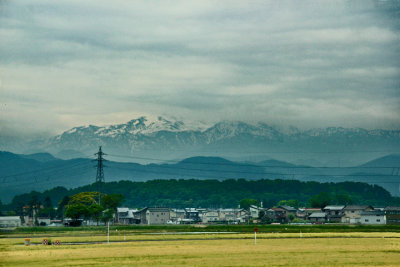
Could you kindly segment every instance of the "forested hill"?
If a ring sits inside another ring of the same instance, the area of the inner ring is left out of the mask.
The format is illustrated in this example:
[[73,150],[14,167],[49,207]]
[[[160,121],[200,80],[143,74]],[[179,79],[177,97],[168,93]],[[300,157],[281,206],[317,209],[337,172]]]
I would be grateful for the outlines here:
[[[222,181],[216,180],[192,180],[152,180],[143,182],[121,181],[101,184],[102,192],[107,194],[116,193],[123,194],[126,198],[124,205],[130,207],[163,206],[174,208],[187,207],[237,207],[240,200],[248,198],[263,201],[265,207],[276,205],[280,200],[298,200],[300,205],[310,205],[312,199],[324,201],[330,204],[366,204],[378,206],[400,205],[400,198],[391,196],[389,192],[379,186],[356,182],[329,183],[309,182],[304,182],[293,180],[261,180],[251,181],[243,179],[230,179]],[[62,187],[57,187],[42,193],[34,192],[15,196],[9,208],[15,209],[19,206],[26,204],[33,198],[43,201],[49,196],[54,206],[65,196],[88,191],[98,191],[100,185],[95,183],[90,185],[84,186],[69,190]]]

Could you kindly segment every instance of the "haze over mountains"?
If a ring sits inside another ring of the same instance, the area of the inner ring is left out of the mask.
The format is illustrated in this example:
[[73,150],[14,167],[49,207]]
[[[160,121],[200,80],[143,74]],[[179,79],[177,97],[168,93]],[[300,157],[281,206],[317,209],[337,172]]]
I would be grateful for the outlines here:
[[126,180],[141,181],[152,179],[227,179],[231,178],[260,179],[292,179],[325,182],[357,181],[380,185],[394,195],[399,195],[400,155],[400,130],[369,130],[358,128],[347,128],[335,127],[301,130],[294,127],[282,128],[262,123],[249,123],[237,121],[224,121],[211,125],[196,123],[189,124],[182,121],[158,117],[154,120],[141,117],[122,124],[103,126],[79,126],[47,139],[42,138],[33,141],[13,143],[0,139],[0,150],[9,152],[0,152],[0,181],[4,183],[0,190],[1,200],[8,201],[14,194],[37,190],[42,190],[57,186],[76,187],[94,182],[95,172],[94,154],[101,145],[107,156],[106,181]]
[[393,153],[400,153],[400,130],[368,130],[360,128],[350,128],[334,127],[303,130],[293,127],[284,128],[272,126],[262,122],[258,123],[249,123],[238,121],[222,121],[210,126],[205,124],[191,123],[158,117],[154,120],[150,120],[145,117],[141,117],[122,124],[103,126],[92,125],[75,127],[56,136],[46,139],[39,139],[25,143],[14,144],[0,141],[0,149],[19,153],[28,154],[39,152],[48,152],[60,158],[65,159],[80,157],[88,157],[97,151],[99,146],[103,146],[104,151],[109,154],[110,159],[121,161],[132,161],[144,163],[155,162],[161,160],[182,159],[195,156],[216,156],[238,161],[259,161],[272,158],[297,164],[304,164],[314,166],[353,166]]
[[[400,180],[399,169],[391,166],[400,166],[400,155],[389,155],[355,167],[330,167],[318,168],[302,165],[297,165],[275,160],[268,160],[260,162],[236,162],[217,157],[194,157],[178,161],[169,161],[162,164],[149,164],[145,165],[136,163],[106,161],[104,170],[106,182],[123,180],[138,181],[145,181],[155,179],[215,179],[219,180],[244,178],[249,180],[266,179],[285,179],[306,181],[333,182],[354,181],[380,185],[395,196],[399,196],[399,186]],[[0,181],[2,185],[0,189],[0,200],[7,203],[17,194],[26,193],[34,190],[41,191],[58,186],[73,188],[93,183],[96,175],[95,163],[92,159],[82,158],[63,160],[55,158],[49,154],[44,153],[28,155],[20,155],[7,152],[0,152]]]

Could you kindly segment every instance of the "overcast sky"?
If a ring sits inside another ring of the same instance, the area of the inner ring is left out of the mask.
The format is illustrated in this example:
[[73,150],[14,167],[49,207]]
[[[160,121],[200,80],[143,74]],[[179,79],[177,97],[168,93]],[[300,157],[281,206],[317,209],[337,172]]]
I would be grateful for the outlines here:
[[260,121],[277,125],[292,125],[302,128],[334,126],[400,129],[400,1],[296,1],[58,1],[0,1],[0,129],[2,133],[59,133],[75,126],[90,124],[101,125],[125,122],[142,115],[161,115],[174,116],[187,121],[198,120],[209,122],[225,119]]

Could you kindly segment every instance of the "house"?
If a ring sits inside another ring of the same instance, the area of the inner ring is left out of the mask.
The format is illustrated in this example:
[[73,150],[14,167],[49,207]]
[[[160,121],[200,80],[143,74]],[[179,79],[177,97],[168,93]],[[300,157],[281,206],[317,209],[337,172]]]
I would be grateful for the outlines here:
[[135,213],[139,210],[135,209],[131,209],[124,207],[120,207],[122,208],[117,208],[116,221],[120,224],[126,225],[133,224],[139,224],[140,222],[140,220],[139,219],[135,217]]
[[176,222],[181,221],[185,218],[185,210],[183,209],[171,209],[170,212],[170,219],[172,222]]
[[326,213],[327,217],[327,222],[332,223],[337,223],[341,222],[342,218],[344,215],[343,209],[346,207],[341,205],[340,206],[336,205],[328,205],[321,210]]
[[348,223],[353,224],[360,223],[361,221],[361,213],[365,211],[371,211],[375,209],[371,206],[367,205],[349,205],[344,208],[343,211],[344,214],[341,220],[342,223]]
[[230,223],[228,222],[244,222],[247,212],[243,209],[219,209],[219,220]]
[[266,216],[272,220],[270,221],[276,222],[283,223],[287,222],[287,215],[286,210],[285,210],[281,208],[271,208],[266,211]]
[[146,207],[134,213],[134,218],[139,219],[141,224],[155,225],[160,224],[167,224],[167,223],[170,219],[170,212],[169,208],[161,207]]
[[290,206],[282,205],[283,206],[278,206],[278,208],[280,208],[286,211],[286,214],[292,213],[294,215],[296,214],[297,210],[296,208]]
[[395,207],[391,206],[393,207],[387,207],[385,208],[386,220],[386,224],[395,224],[400,225],[400,207]]
[[21,226],[21,218],[18,216],[0,216],[0,228],[8,228],[17,227]]
[[185,219],[187,219],[193,221],[194,223],[202,221],[201,220],[199,215],[199,211],[197,209],[193,208],[185,208]]
[[253,205],[250,205],[249,209],[250,213],[250,217],[254,219],[255,219],[259,218],[260,212],[260,211],[264,211],[265,210],[264,208]]
[[322,212],[322,210],[318,208],[299,208],[296,213],[296,217],[300,219],[307,220],[309,220],[309,216],[313,213],[318,212]]
[[311,213],[308,217],[308,219],[311,221],[309,222],[316,223],[325,223],[327,218],[326,218],[327,216],[325,212],[313,212],[315,213]]
[[218,222],[220,219],[219,215],[219,211],[218,210],[210,209],[211,210],[207,210],[201,214],[201,217],[202,223],[207,223]]
[[200,215],[202,223],[231,223],[244,222],[248,220],[248,213],[249,212],[244,209],[210,209],[203,211]]
[[360,222],[362,224],[386,224],[386,221],[385,212],[381,210],[370,210],[366,211],[363,211],[359,214],[361,215]]

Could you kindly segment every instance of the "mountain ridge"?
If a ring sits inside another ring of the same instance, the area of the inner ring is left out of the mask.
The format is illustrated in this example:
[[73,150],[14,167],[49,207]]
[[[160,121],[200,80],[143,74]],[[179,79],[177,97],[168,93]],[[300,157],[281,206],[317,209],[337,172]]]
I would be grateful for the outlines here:
[[[221,121],[211,125],[200,123],[187,123],[180,120],[166,118],[159,116],[153,120],[143,116],[125,123],[102,126],[91,125],[74,127],[60,134],[44,140],[38,140],[25,144],[25,150],[19,153],[29,154],[33,152],[48,152],[66,160],[77,155],[91,155],[101,146],[112,155],[134,156],[144,158],[166,160],[174,158],[182,159],[194,156],[217,156],[227,158],[234,158],[240,161],[245,161],[250,158],[254,161],[270,158],[293,163],[301,162],[307,165],[311,165],[319,162],[323,165],[337,165],[350,166],[360,164],[391,153],[400,153],[400,130],[384,130],[380,129],[368,130],[360,128],[331,127],[302,130],[292,126],[284,129],[263,122],[249,123],[241,121]],[[11,149],[4,149],[4,144],[0,149],[14,151]],[[146,163],[153,162],[144,160],[140,163]]]

